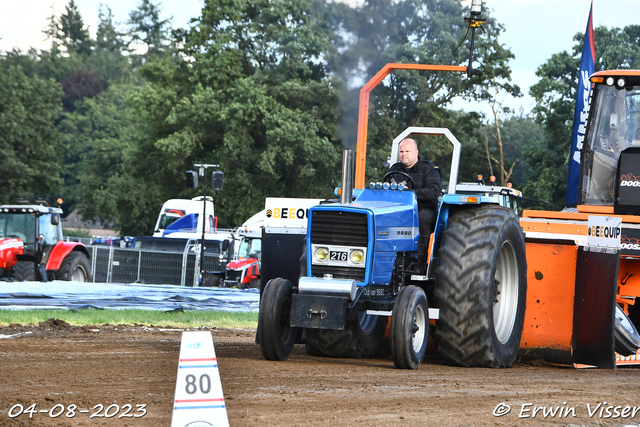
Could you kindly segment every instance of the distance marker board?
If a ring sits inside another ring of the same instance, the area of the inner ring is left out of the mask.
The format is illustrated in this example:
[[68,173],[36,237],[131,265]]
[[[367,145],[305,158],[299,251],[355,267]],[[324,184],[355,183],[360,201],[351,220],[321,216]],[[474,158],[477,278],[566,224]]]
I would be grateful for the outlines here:
[[191,331],[182,333],[181,344],[171,427],[206,427],[210,426],[223,427],[229,427],[226,409],[215,352],[211,335],[208,331]]

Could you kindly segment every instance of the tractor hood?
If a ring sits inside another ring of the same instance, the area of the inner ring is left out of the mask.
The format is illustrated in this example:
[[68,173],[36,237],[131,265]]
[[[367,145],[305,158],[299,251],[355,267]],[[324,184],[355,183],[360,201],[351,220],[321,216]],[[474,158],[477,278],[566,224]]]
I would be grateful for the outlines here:
[[[364,189],[352,204],[338,204],[322,205],[311,208],[311,212],[325,211],[358,212],[365,213],[369,219],[368,223],[369,235],[376,238],[370,241],[377,241],[374,251],[415,251],[417,247],[419,228],[417,212],[417,200],[414,192],[409,190]],[[310,222],[314,215],[309,214]]]
[[255,258],[243,258],[241,259],[232,261],[228,263],[226,268],[230,270],[237,270],[245,268],[248,266],[259,263],[257,262],[259,261]]

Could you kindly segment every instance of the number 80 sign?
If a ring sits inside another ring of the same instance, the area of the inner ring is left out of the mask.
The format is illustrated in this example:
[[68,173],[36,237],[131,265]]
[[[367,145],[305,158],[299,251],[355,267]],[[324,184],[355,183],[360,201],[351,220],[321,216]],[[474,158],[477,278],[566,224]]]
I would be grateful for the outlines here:
[[181,346],[172,420],[172,427],[185,426],[199,421],[218,426],[225,427],[229,426],[216,357],[210,332],[183,332]]

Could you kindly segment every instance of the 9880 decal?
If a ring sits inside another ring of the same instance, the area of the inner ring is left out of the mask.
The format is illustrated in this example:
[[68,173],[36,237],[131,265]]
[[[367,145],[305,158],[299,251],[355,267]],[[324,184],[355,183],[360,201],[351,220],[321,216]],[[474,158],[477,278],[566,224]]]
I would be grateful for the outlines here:
[[146,404],[136,404],[134,410],[134,405],[126,404],[121,407],[115,403],[105,407],[103,404],[96,404],[91,410],[87,409],[79,409],[77,405],[71,404],[66,406],[62,404],[57,404],[49,409],[37,409],[37,404],[35,402],[26,408],[20,404],[13,405],[8,413],[9,418],[15,418],[21,415],[28,415],[32,419],[34,415],[41,414],[46,414],[51,418],[57,418],[63,416],[67,418],[73,418],[78,414],[90,414],[88,418],[113,418],[117,416],[117,418],[139,418],[145,416],[147,412],[146,408]]

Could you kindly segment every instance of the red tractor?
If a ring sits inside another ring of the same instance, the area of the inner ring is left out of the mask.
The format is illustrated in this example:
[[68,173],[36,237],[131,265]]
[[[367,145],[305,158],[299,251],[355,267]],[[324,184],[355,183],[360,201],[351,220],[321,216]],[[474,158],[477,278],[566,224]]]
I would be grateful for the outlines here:
[[47,199],[17,199],[15,205],[0,205],[0,278],[12,278],[17,281],[37,281],[60,280],[87,282],[91,281],[91,268],[89,262],[90,254],[83,244],[75,242],[64,242],[60,220],[61,209],[52,205]]

